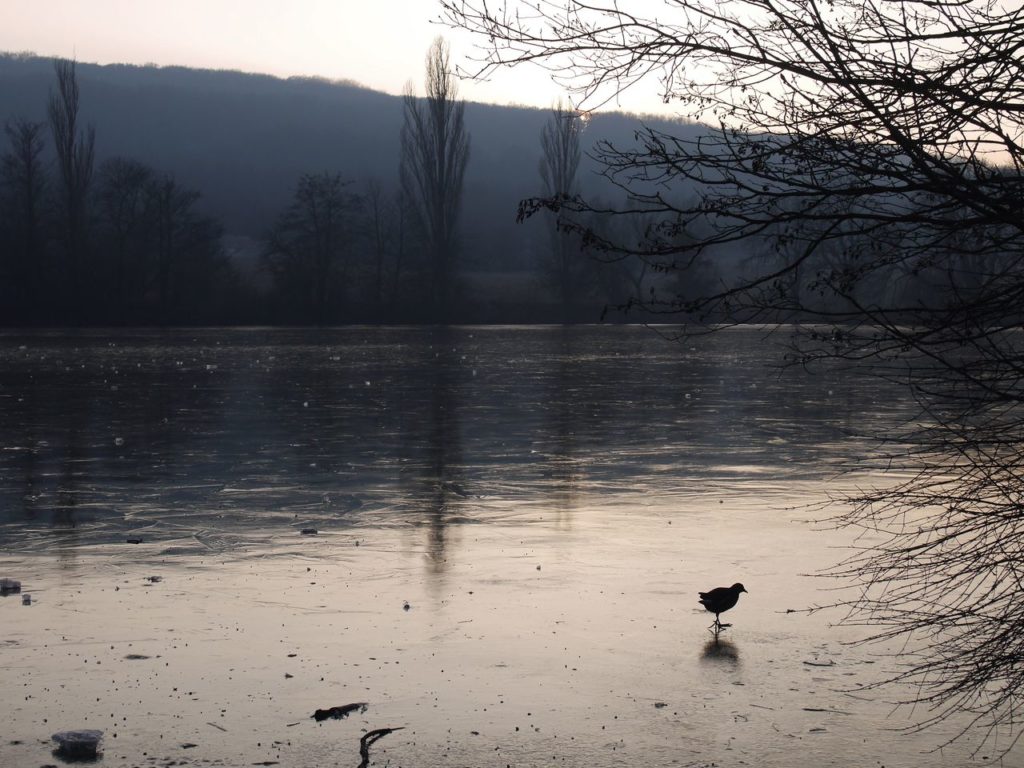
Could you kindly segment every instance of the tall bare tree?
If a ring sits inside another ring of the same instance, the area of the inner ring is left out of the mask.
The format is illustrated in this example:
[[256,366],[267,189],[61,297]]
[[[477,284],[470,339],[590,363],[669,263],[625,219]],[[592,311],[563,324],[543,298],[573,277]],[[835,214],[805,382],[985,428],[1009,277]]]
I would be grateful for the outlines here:
[[418,223],[423,233],[430,263],[431,301],[434,319],[446,321],[452,299],[454,271],[459,249],[459,226],[464,178],[470,146],[463,119],[464,102],[457,100],[457,86],[451,69],[448,44],[439,36],[433,43],[426,57],[426,95],[422,100],[415,96],[411,86],[407,87],[404,99],[404,121],[401,133],[400,178],[406,197],[414,207]]
[[8,300],[15,315],[23,320],[40,318],[43,287],[46,270],[45,264],[44,201],[47,180],[42,158],[44,146],[42,124],[20,119],[6,123],[5,131],[10,147],[0,160],[0,183],[2,187],[2,206],[5,213],[8,247],[5,281],[11,292]]
[[[663,219],[658,235],[638,245],[602,235],[584,215],[593,207],[579,201],[575,228],[609,253],[642,260],[663,274],[687,269],[703,255],[716,259],[725,278],[700,295],[634,296],[634,304],[684,319],[816,322],[792,351],[797,362],[844,363],[903,380],[922,406],[920,426],[898,436],[907,448],[889,457],[902,481],[846,500],[853,510],[842,521],[885,533],[884,541],[852,560],[846,573],[864,587],[851,602],[851,620],[865,620],[878,635],[908,641],[898,680],[911,684],[909,699],[931,704],[935,719],[965,709],[990,728],[1018,722],[1024,678],[1024,600],[1020,599],[1024,537],[1024,310],[1024,12],[1018,4],[973,0],[667,0],[646,12],[609,1],[559,0],[492,5],[474,0],[442,0],[449,22],[479,33],[481,75],[498,66],[540,62],[585,104],[595,104],[656,79],[660,98],[706,124],[704,129],[642,130],[633,145],[598,147],[606,176]],[[526,202],[524,215],[565,204],[550,197]],[[736,251],[773,256],[740,263]],[[677,237],[684,230],[703,233],[697,240]]]
[[79,126],[79,92],[75,62],[61,59],[54,62],[58,91],[51,91],[48,106],[49,121],[57,159],[60,209],[63,220],[62,229],[66,270],[65,292],[73,315],[80,320],[83,298],[83,262],[86,257],[88,216],[87,211],[88,193],[93,173],[95,130],[90,124],[84,131]]
[[[579,191],[577,177],[580,160],[580,138],[583,122],[578,112],[559,101],[542,131],[541,138],[542,154],[539,167],[545,198],[554,201],[561,200],[567,202],[576,197]],[[551,233],[551,270],[554,274],[565,319],[571,319],[574,300],[579,290],[575,273],[581,252],[579,239],[556,222]]]

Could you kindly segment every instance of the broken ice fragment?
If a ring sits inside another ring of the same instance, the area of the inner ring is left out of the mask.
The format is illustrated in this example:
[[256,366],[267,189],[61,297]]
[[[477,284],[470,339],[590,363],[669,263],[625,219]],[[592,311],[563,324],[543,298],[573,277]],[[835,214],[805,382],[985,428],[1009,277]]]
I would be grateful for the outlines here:
[[96,757],[98,746],[103,735],[101,730],[82,730],[62,731],[52,735],[52,740],[58,744],[57,752],[64,757],[75,759],[90,759]]

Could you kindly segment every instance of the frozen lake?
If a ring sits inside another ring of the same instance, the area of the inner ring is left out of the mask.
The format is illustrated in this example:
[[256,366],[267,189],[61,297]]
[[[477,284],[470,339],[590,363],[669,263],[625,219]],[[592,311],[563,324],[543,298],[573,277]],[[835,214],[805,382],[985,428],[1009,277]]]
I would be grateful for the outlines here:
[[[402,727],[372,746],[374,763],[393,766],[504,765],[862,766],[993,765],[1001,744],[965,739],[934,752],[962,723],[918,733],[901,733],[921,715],[886,703],[906,691],[857,692],[900,664],[885,648],[848,644],[864,630],[834,627],[838,614],[789,612],[834,600],[835,582],[804,576],[839,560],[850,535],[801,522],[830,489],[871,477],[835,477],[870,446],[856,435],[910,414],[899,393],[847,376],[772,370],[780,355],[757,329],[734,329],[679,345],[639,327],[477,327],[452,329],[212,330],[0,334],[0,576],[19,578],[34,602],[0,598],[0,682],[8,706],[0,766],[52,763],[50,733],[71,728],[104,729],[104,765],[356,766],[364,731]],[[695,593],[736,580],[750,591],[727,617],[734,625],[716,646]],[[313,721],[313,710],[357,702],[368,706],[343,720]],[[1004,762],[1024,763],[1020,746]]]

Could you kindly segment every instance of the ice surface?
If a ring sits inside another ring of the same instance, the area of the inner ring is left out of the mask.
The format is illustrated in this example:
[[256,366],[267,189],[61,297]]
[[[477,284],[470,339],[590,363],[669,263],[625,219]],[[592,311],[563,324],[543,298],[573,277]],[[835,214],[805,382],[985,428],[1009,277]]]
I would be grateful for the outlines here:
[[[870,477],[836,475],[871,445],[855,436],[902,417],[913,406],[851,377],[795,378],[770,370],[762,333],[737,330],[699,340],[693,350],[669,344],[645,328],[343,329],[319,331],[125,331],[112,348],[102,331],[32,336],[30,357],[0,343],[0,443],[28,450],[0,451],[0,571],[16,575],[46,600],[26,612],[13,600],[0,601],[4,632],[0,690],[14,692],[0,765],[40,765],[35,730],[42,721],[102,725],[120,753],[163,765],[356,765],[360,731],[407,726],[386,745],[391,765],[528,765],[553,762],[572,768],[636,765],[756,765],[763,768],[869,765],[916,768],[963,723],[952,721],[935,731],[898,733],[915,715],[886,703],[908,692],[863,689],[897,666],[884,648],[847,645],[858,636],[826,613],[785,613],[836,599],[831,582],[801,577],[844,556],[842,535],[798,522],[814,514],[801,507]],[[737,580],[754,592],[728,615],[733,626],[715,644],[695,592]],[[312,702],[370,701],[345,733],[302,728]],[[943,747],[946,764],[967,765],[976,741]],[[120,372],[117,394],[102,382],[113,366]],[[1024,765],[1020,747],[1004,764]],[[216,376],[199,362],[217,359]]]

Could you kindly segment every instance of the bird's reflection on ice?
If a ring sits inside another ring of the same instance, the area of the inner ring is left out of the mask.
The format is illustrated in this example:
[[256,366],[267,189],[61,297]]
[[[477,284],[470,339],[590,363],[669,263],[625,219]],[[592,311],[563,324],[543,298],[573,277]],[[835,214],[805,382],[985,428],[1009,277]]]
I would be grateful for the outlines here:
[[712,639],[707,641],[704,646],[702,651],[701,660],[713,663],[723,663],[738,667],[740,661],[738,648],[731,642],[718,636]]

